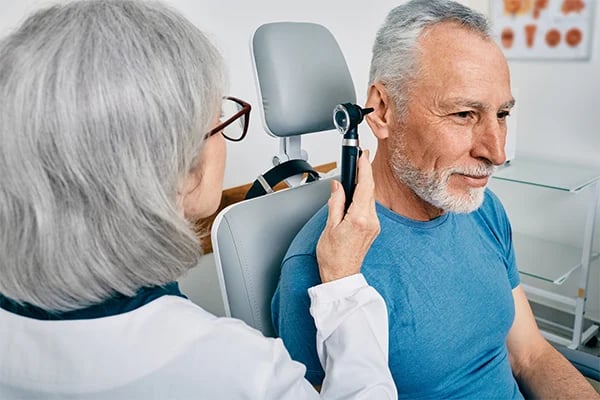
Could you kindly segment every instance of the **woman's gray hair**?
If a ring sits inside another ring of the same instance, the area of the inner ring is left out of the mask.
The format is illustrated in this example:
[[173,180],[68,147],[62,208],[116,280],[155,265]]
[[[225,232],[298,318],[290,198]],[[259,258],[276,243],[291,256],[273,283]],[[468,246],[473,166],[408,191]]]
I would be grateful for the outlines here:
[[447,22],[455,22],[488,38],[492,37],[488,20],[481,14],[457,2],[441,0],[412,0],[391,10],[377,33],[373,48],[369,80],[369,86],[377,82],[383,83],[394,101],[400,117],[404,116],[406,109],[406,104],[410,91],[410,83],[416,76],[418,72],[418,40],[426,29],[440,23]]
[[92,0],[54,6],[36,13],[27,19],[18,30],[0,42],[0,293],[15,300],[53,311],[68,311],[102,301],[117,293],[131,296],[141,287],[169,283],[196,264],[201,253],[197,238],[178,204],[178,190],[195,164],[206,133],[219,113],[226,80],[221,56],[205,36],[191,23],[176,12],[160,4],[134,1]]

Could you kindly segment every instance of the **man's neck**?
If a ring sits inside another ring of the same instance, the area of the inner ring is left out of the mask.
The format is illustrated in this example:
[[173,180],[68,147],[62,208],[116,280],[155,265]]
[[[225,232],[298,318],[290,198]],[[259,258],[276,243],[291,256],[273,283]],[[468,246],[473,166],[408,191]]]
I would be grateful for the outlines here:
[[375,196],[377,201],[384,206],[397,213],[407,218],[419,221],[428,221],[436,218],[443,214],[444,211],[426,202],[422,199],[410,188],[396,178],[384,158],[379,158],[376,156],[372,163],[375,186]]

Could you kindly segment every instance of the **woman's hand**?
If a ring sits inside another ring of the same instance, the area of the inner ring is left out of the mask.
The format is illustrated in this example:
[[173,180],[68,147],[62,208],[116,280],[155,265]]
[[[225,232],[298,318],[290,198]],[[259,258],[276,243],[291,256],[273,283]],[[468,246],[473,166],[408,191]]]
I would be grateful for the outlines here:
[[316,253],[321,279],[323,283],[343,278],[360,272],[363,260],[372,243],[379,233],[380,227],[375,208],[374,185],[368,150],[364,150],[358,161],[358,180],[353,199],[347,213],[344,213],[345,197],[342,185],[336,180],[332,180],[332,192],[328,204],[329,211],[326,225],[317,245]]

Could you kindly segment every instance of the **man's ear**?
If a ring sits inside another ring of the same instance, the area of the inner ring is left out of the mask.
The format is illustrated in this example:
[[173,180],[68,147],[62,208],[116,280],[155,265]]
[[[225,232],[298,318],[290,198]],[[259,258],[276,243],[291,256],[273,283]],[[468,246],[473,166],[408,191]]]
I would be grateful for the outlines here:
[[375,110],[364,117],[374,134],[379,139],[385,139],[389,137],[390,133],[390,118],[394,111],[394,108],[391,103],[391,100],[384,85],[380,82],[376,82],[370,86],[365,107],[369,107]]

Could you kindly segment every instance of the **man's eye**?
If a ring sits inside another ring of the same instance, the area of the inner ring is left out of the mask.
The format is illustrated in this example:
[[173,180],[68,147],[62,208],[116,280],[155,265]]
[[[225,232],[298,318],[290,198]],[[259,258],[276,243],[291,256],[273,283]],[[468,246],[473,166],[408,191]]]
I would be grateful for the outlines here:
[[497,116],[498,119],[502,120],[506,119],[506,117],[510,116],[510,111],[502,111],[498,113]]
[[453,114],[456,116],[460,118],[467,118],[471,116],[472,114],[472,112],[470,111],[463,111]]

